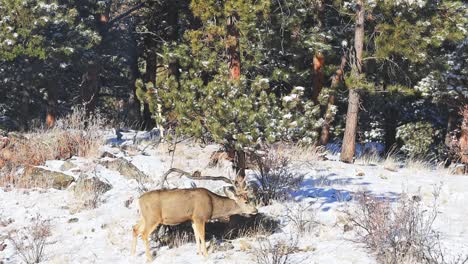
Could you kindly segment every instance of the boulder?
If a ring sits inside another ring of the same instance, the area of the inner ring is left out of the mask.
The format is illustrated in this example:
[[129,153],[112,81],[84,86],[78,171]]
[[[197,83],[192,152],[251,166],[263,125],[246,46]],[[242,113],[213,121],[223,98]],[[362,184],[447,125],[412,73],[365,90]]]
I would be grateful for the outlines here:
[[108,169],[117,171],[123,176],[129,179],[135,179],[139,180],[144,179],[149,177],[141,171],[134,165],[125,159],[123,158],[117,158],[119,159],[107,160],[101,160],[99,163]]
[[67,160],[61,165],[60,170],[65,171],[72,169],[77,167],[77,165],[68,160]]
[[87,191],[92,190],[101,194],[102,194],[112,189],[112,185],[108,183],[103,181],[97,177],[93,176],[89,177],[86,175],[82,174],[79,178],[76,183],[73,187],[73,191],[74,191],[78,193],[83,193]]
[[40,167],[30,166],[25,169],[23,174],[20,176],[19,181],[20,186],[31,187],[46,187],[44,188],[50,187],[61,190],[66,188],[74,181],[74,177],[61,172],[53,171]]

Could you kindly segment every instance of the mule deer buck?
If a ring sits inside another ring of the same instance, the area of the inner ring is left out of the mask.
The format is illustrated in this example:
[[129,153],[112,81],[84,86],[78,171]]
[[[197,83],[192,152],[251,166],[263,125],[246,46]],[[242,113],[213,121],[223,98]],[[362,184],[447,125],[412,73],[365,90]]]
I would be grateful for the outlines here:
[[[139,198],[140,216],[140,220],[133,228],[133,238],[131,254],[135,256],[138,234],[145,243],[146,256],[148,261],[152,260],[149,244],[149,238],[152,232],[160,225],[177,225],[187,221],[191,221],[195,236],[198,254],[208,255],[205,242],[205,223],[211,219],[223,218],[238,214],[256,214],[257,210],[254,205],[249,204],[245,189],[245,184],[241,184],[241,188],[224,187],[224,192],[227,197],[221,196],[203,188],[183,189],[161,190],[157,190],[146,192]],[[234,184],[230,179],[223,177],[211,177],[207,176],[206,178],[213,180],[221,180]],[[172,171],[178,171],[190,177],[189,174],[177,169],[172,169]],[[200,180],[206,177],[199,177],[193,179]],[[165,174],[164,180],[167,175],[170,171]]]

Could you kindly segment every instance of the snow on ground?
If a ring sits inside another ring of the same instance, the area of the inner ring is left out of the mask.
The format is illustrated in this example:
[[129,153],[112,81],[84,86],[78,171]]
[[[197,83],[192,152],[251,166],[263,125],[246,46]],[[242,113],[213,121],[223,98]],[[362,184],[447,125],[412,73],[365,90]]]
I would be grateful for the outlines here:
[[[318,223],[310,233],[301,235],[297,245],[300,250],[292,255],[291,263],[375,263],[375,259],[363,246],[350,241],[350,232],[344,233],[342,223],[342,211],[350,201],[353,192],[364,190],[380,196],[395,198],[404,191],[411,193],[420,192],[424,202],[430,203],[434,186],[442,183],[440,214],[435,227],[442,232],[443,239],[453,255],[468,252],[468,220],[465,215],[468,210],[468,177],[450,175],[446,169],[430,170],[414,168],[404,168],[394,172],[384,169],[381,164],[362,165],[341,163],[330,153],[328,161],[295,161],[296,169],[306,175],[300,191],[294,193],[294,201],[275,202],[270,206],[260,207],[258,211],[279,219],[281,229],[269,237],[270,241],[287,240],[297,232],[293,222],[286,216],[292,211],[297,212],[311,204]],[[9,231],[27,226],[31,218],[39,214],[51,221],[52,233],[45,251],[45,263],[145,263],[143,241],[138,240],[137,257],[130,256],[131,228],[138,219],[137,202],[139,185],[136,180],[129,180],[118,173],[96,164],[94,159],[74,158],[70,161],[77,165],[80,170],[72,169],[65,172],[77,178],[80,173],[93,174],[111,184],[113,188],[103,195],[103,202],[95,209],[76,210],[76,199],[70,190],[48,190],[0,189],[0,218],[13,219],[13,223],[0,228],[0,238]],[[228,165],[213,169],[207,168],[210,154],[218,147],[210,146],[203,148],[196,145],[184,144],[178,145],[174,156],[167,153],[167,145],[149,146],[140,142],[139,149],[146,148],[143,154],[130,156],[124,154],[116,147],[107,144],[103,149],[126,158],[155,181],[154,186],[158,185],[162,174],[171,166],[190,171],[201,169],[203,175],[233,175]],[[195,243],[188,243],[177,248],[156,248],[154,242],[152,250],[156,252],[155,263],[255,263],[255,254],[242,248],[243,240],[253,247],[257,245],[254,237],[238,238],[232,242],[234,248],[226,251],[216,251],[205,257],[197,255]],[[174,177],[169,180],[171,187],[190,187],[195,185],[217,191],[224,185],[218,182],[195,182],[189,179]],[[20,259],[9,241],[5,241],[7,246],[0,254],[0,262],[7,264],[19,263]],[[63,161],[49,161],[45,166],[53,170],[60,170]],[[125,132],[123,143],[131,145],[129,141],[138,137]],[[124,203],[134,200],[127,208]],[[76,217],[78,222],[69,222]]]

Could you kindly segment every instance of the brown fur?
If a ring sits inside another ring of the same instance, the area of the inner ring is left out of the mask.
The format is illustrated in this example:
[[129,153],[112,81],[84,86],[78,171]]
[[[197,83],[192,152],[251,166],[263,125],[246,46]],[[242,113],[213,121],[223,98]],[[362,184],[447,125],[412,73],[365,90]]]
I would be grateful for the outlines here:
[[244,197],[236,195],[225,189],[226,194],[231,198],[221,196],[203,188],[195,188],[192,189],[157,190],[148,192],[142,195],[139,200],[140,212],[141,217],[139,222],[133,228],[133,233],[132,254],[135,254],[137,239],[139,234],[145,243],[147,260],[150,261],[152,259],[149,248],[149,237],[154,230],[160,225],[175,225],[191,220],[196,240],[198,253],[203,253],[206,257],[207,253],[205,242],[205,224],[209,219],[213,219],[227,217],[236,214],[252,214],[256,213],[255,207],[251,206]]

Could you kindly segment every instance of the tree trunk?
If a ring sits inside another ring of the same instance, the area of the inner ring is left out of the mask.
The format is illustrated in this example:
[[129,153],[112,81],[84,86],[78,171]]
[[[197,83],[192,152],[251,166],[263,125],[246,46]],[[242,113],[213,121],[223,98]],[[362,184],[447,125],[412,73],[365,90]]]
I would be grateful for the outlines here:
[[101,59],[103,48],[107,45],[108,37],[108,30],[107,25],[109,21],[111,5],[113,1],[109,1],[106,6],[103,13],[95,14],[96,27],[98,30],[101,37],[101,41],[96,48],[97,57],[91,62],[88,66],[87,72],[83,75],[80,90],[81,105],[85,108],[87,115],[91,114],[95,109],[97,104],[99,89],[100,91],[99,76]]
[[[157,58],[156,53],[153,49],[155,48],[150,46],[149,45],[149,50],[147,55],[146,58],[146,67],[145,80],[145,84],[149,82],[153,83],[153,85],[156,85],[156,81],[157,75],[156,77],[157,65]],[[143,105],[143,120],[142,129],[149,130],[151,130],[155,125],[155,121],[152,117],[151,111],[148,103],[144,102]]]
[[137,40],[134,33],[136,25],[133,22],[130,28],[129,33],[131,39],[130,56],[131,61],[130,62],[130,66],[131,78],[129,84],[132,90],[127,93],[129,93],[128,106],[128,119],[131,123],[132,127],[137,124],[141,124],[141,105],[137,97],[136,92],[136,87],[135,82],[140,76],[138,64],[138,57],[139,57],[137,45]]
[[323,86],[324,76],[323,70],[324,64],[324,55],[319,52],[314,55],[313,60],[313,81],[312,100],[316,106],[317,105],[319,104],[318,98]]
[[227,31],[228,37],[227,35],[228,48],[229,64],[228,64],[230,72],[230,78],[233,80],[240,80],[241,66],[240,56],[239,43],[239,31],[235,22],[239,20],[239,16],[235,13],[228,17],[227,22]]
[[[177,3],[176,1],[169,1],[168,6],[168,26],[169,24],[168,39],[169,41],[174,42],[178,41],[178,33],[179,29],[178,25],[179,19],[179,13]],[[175,76],[178,81],[180,73],[179,70],[179,65],[177,61],[171,61],[168,66],[169,70],[169,75],[174,76]]]
[[[360,96],[356,88],[349,89],[349,94],[348,107],[346,121],[345,133],[342,144],[342,148],[340,158],[341,161],[349,163],[353,162],[353,158],[355,153],[356,138],[358,118]],[[364,39],[364,9],[363,0],[357,0],[356,12],[355,37],[354,41],[355,57],[355,65],[353,65],[353,75],[359,76],[362,71],[362,58]]]
[[236,150],[235,164],[236,162],[235,166],[237,175],[237,181],[241,181],[245,178],[246,172],[245,174],[246,166],[246,154],[244,151],[240,150],[238,150],[237,152]]
[[357,127],[358,119],[359,103],[360,97],[356,89],[349,89],[349,98],[347,114],[346,119],[346,126],[345,131],[340,158],[341,161],[348,163],[352,163],[355,151],[356,140],[355,142]]
[[99,77],[99,67],[96,62],[89,65],[87,72],[83,75],[80,89],[80,93],[81,103],[85,110],[88,115],[93,112],[97,104],[97,100],[99,88],[98,75]]
[[[228,17],[227,22],[227,46],[228,58],[229,60],[228,65],[230,73],[230,80],[239,80],[241,71],[240,51],[239,46],[239,31],[235,22],[239,20],[238,14],[234,12]],[[236,150],[234,168],[235,166],[237,176],[235,181],[239,182],[243,181],[245,177],[246,163],[246,156],[244,150]]]
[[[384,135],[385,149],[385,153],[389,154],[390,152],[394,150],[393,148],[395,147],[397,130],[397,119],[395,115],[395,114],[388,112],[390,113],[387,113],[384,119]],[[390,109],[390,111],[399,111],[394,109]]]
[[461,162],[465,164],[465,172],[467,171],[468,161],[468,105],[465,105],[463,110],[460,111],[462,111],[463,119],[461,127],[461,134],[459,142],[460,146],[460,154]]
[[458,116],[456,112],[450,109],[448,110],[447,125],[446,132],[444,141],[445,145],[449,146],[451,144],[452,140],[453,131],[455,130],[457,118]]
[[332,108],[335,107],[335,93],[338,86],[343,77],[344,72],[344,68],[346,65],[347,59],[346,61],[346,56],[342,56],[341,60],[340,69],[337,70],[335,74],[332,78],[332,83],[330,88],[330,92],[328,100],[327,107],[324,117],[324,124],[322,128],[320,139],[320,145],[324,145],[328,144],[330,137],[330,128],[333,116],[332,115]]
[[46,124],[47,128],[50,128],[54,126],[56,121],[56,117],[58,112],[57,105],[58,104],[57,99],[57,89],[56,85],[53,81],[49,81],[51,82],[48,82],[47,93],[47,107],[46,120]]
[[31,99],[30,93],[27,88],[21,86],[22,90],[20,94],[21,96],[20,100],[21,102],[19,109],[19,115],[20,117],[18,121],[20,131],[24,131],[29,129],[29,121],[27,121],[31,119],[30,111]]

